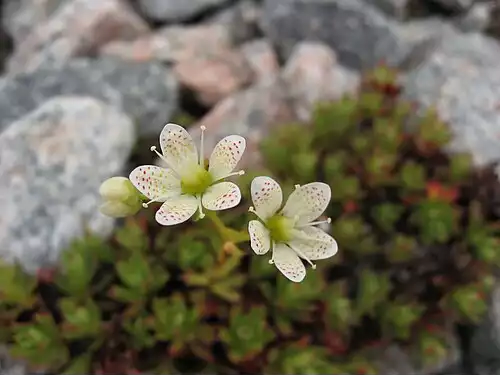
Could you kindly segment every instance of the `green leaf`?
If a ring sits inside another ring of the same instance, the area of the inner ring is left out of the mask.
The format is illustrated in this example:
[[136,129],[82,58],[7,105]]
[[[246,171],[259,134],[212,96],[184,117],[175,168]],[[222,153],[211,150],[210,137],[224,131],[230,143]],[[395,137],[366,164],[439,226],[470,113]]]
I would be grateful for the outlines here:
[[416,191],[425,189],[426,181],[426,174],[425,170],[423,166],[413,161],[407,161],[402,167],[400,173],[400,181],[403,187],[412,191]]
[[314,307],[313,302],[319,300],[325,291],[325,282],[320,272],[312,272],[300,283],[290,283],[288,279],[281,277],[277,279],[277,285],[276,294],[273,299],[275,304],[280,308],[283,314],[294,316],[302,312],[307,311]]
[[347,373],[340,367],[333,363],[331,355],[326,348],[315,346],[302,346],[295,344],[290,345],[273,350],[270,354],[269,366],[266,373],[279,374],[304,374],[313,375],[336,374],[342,374]]
[[375,273],[369,270],[363,270],[361,274],[356,302],[356,312],[358,316],[367,315],[373,316],[375,309],[379,306],[381,302],[385,301],[388,296],[390,289],[390,281],[387,275]]
[[482,289],[476,285],[472,284],[472,285],[463,286],[456,289],[449,297],[448,301],[452,308],[459,313],[459,316],[469,322],[478,323],[483,317],[487,310],[487,304],[485,300],[484,293]]
[[88,292],[89,292],[92,279],[97,269],[99,259],[95,254],[96,249],[88,251],[87,246],[87,239],[74,242],[73,246],[64,252],[61,257],[61,272],[56,277],[55,281],[58,287],[60,288],[68,294],[77,297],[85,297]]
[[415,207],[415,209],[410,218],[410,222],[417,226],[420,232],[420,237],[425,245],[429,245],[433,243],[446,243],[453,235],[456,231],[458,226],[457,220],[457,216],[454,206],[446,202],[428,199],[421,202]]
[[416,321],[418,321],[425,309],[421,306],[413,304],[406,304],[399,302],[387,303],[381,313],[382,324],[385,332],[394,336],[395,338],[404,340],[409,339],[412,326]]
[[300,181],[308,181],[314,179],[316,172],[316,166],[318,162],[318,157],[317,152],[313,151],[306,152],[302,152],[297,154],[291,154],[291,159],[295,174],[299,182]]
[[388,203],[382,203],[372,208],[371,216],[382,230],[388,233],[392,233],[396,230],[395,226],[398,220],[399,220],[405,209],[404,206],[396,204]]
[[130,289],[119,286],[114,286],[110,289],[109,296],[119,301],[126,302],[133,302],[142,301],[144,297],[144,295],[140,290]]
[[155,319],[154,329],[156,333],[156,337],[161,340],[174,340],[185,344],[197,337],[197,332],[200,322],[200,317],[197,309],[187,306],[184,300],[180,296],[175,296],[169,299],[163,298],[154,299],[152,304],[153,312]]
[[329,298],[326,300],[327,304],[326,316],[327,318],[326,322],[328,327],[343,334],[348,333],[350,327],[357,322],[357,316],[355,313],[354,307],[351,299],[346,296],[342,287],[338,285],[333,286],[335,287],[331,287],[328,294]]
[[66,347],[62,342],[59,333],[59,329],[50,315],[42,315],[38,314],[33,322],[22,325],[18,325],[13,328],[14,333],[13,338],[14,343],[11,349],[11,356],[18,358],[23,358],[33,365],[38,365],[49,366],[52,368],[57,368],[65,363],[69,357],[69,353]]
[[148,321],[148,317],[138,316],[139,317],[130,318],[125,320],[123,326],[125,330],[131,337],[130,343],[136,349],[140,350],[146,348],[150,348],[154,346],[157,341],[152,330]]
[[82,303],[79,303],[78,301],[71,298],[64,298],[59,301],[59,305],[64,319],[63,328],[63,334],[65,338],[72,339],[77,339],[99,335],[101,331],[101,315],[100,310],[93,300],[89,299]]
[[393,239],[387,247],[387,256],[389,261],[394,263],[405,262],[410,260],[414,257],[418,244],[415,238],[410,236],[397,233]]
[[151,280],[151,269],[145,256],[138,252],[133,252],[128,259],[120,261],[116,264],[116,269],[121,281],[128,287],[131,289],[146,291],[149,285],[149,281]]
[[360,182],[358,178],[354,176],[345,176],[335,180],[335,189],[332,190],[332,199],[335,201],[339,201],[343,202],[347,200],[360,198],[364,195],[361,190]]
[[125,226],[117,230],[115,237],[119,245],[124,249],[129,251],[133,253],[146,251],[148,248],[148,239],[142,228],[138,225],[132,220],[127,220]]
[[18,264],[12,265],[0,260],[0,295],[2,303],[18,304],[24,307],[30,307],[33,305],[35,298],[34,293],[37,283],[36,279],[24,272],[22,268]]
[[204,242],[187,237],[182,237],[179,243],[178,262],[179,267],[185,270],[204,270],[213,266],[214,262],[214,257],[209,248],[207,248],[206,241]]
[[239,310],[233,310],[228,327],[222,330],[220,336],[227,348],[229,357],[235,362],[239,362],[252,357],[261,351],[265,346],[269,342],[274,338],[274,334],[268,328],[266,322],[266,310],[262,307],[253,307],[248,313],[244,313]]
[[314,134],[317,141],[322,143],[333,140],[337,142],[341,140],[343,136],[351,130],[355,124],[356,115],[358,108],[357,100],[352,98],[345,97],[338,101],[331,103],[319,103],[313,112],[312,119],[314,126]]
[[71,360],[71,361],[62,374],[65,375],[86,374],[90,373],[92,358],[92,353],[88,353],[80,356],[76,358]]

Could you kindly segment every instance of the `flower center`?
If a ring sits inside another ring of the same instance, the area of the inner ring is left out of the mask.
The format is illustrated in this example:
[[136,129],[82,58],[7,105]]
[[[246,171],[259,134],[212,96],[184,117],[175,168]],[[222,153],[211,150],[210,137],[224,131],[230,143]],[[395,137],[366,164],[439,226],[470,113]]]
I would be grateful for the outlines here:
[[290,241],[292,237],[292,231],[294,227],[294,221],[291,219],[282,215],[276,215],[269,218],[266,222],[266,228],[270,231],[270,235],[273,241],[280,243],[282,243]]
[[181,179],[181,190],[183,194],[196,195],[203,194],[213,182],[213,179],[210,173],[202,167],[197,164],[190,167],[189,170],[184,173]]

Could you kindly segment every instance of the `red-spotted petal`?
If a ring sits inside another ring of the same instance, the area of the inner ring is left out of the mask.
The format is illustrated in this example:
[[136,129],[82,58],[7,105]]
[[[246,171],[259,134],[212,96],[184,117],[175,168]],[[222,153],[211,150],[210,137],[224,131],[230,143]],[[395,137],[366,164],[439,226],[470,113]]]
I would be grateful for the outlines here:
[[319,228],[310,226],[301,228],[302,236],[295,238],[287,244],[293,249],[296,250],[299,256],[312,260],[320,260],[329,258],[335,255],[338,250],[338,245],[334,238]]
[[246,147],[246,139],[238,135],[231,135],[224,138],[215,145],[209,160],[209,171],[214,179],[214,181],[225,177],[233,171],[240,160]]
[[179,180],[171,169],[167,169],[152,165],[144,165],[136,168],[130,173],[129,178],[133,185],[143,194],[150,199],[155,199],[161,203],[170,197],[180,195],[181,191],[181,185]]
[[223,210],[227,209],[232,208],[239,204],[241,200],[241,193],[239,187],[235,184],[231,182],[221,182],[213,185],[209,187],[202,197],[202,204],[206,209],[211,210]]
[[297,225],[304,225],[316,219],[326,210],[331,198],[331,190],[328,184],[320,182],[314,182],[296,188],[290,195],[283,209],[282,213],[286,216],[292,218],[298,217]]
[[273,256],[272,258],[276,266],[281,273],[290,280],[294,282],[300,282],[304,279],[306,274],[306,270],[304,265],[302,261],[296,253],[290,248],[284,244],[275,244],[273,251]]
[[250,244],[252,249],[256,254],[261,255],[266,254],[270,250],[271,244],[270,232],[262,223],[256,220],[251,220],[248,225],[248,229],[250,237]]
[[164,202],[160,208],[156,213],[155,217],[157,222],[162,225],[168,226],[183,223],[193,216],[198,208],[198,201],[196,197],[188,195],[182,195],[170,199]]
[[255,178],[254,178],[251,184],[251,195],[253,204],[258,216],[263,220],[265,220],[276,213],[281,206],[283,198],[281,187],[276,181],[269,177],[265,176],[260,176]]
[[179,125],[170,123],[165,125],[160,134],[160,144],[163,156],[166,158],[169,165],[179,173],[183,170],[184,167],[198,163],[198,152],[195,144],[191,136],[186,129]]

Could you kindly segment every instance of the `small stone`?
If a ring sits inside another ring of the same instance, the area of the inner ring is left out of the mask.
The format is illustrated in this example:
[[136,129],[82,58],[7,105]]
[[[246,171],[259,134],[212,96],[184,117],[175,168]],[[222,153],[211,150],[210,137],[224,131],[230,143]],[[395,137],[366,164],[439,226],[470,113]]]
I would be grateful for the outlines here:
[[187,1],[171,0],[138,0],[138,6],[141,12],[148,18],[155,21],[165,22],[180,22],[188,20],[201,14],[207,11],[221,6],[229,2],[229,0],[191,0]]
[[255,81],[260,81],[273,78],[279,71],[280,68],[277,56],[271,43],[265,39],[260,39],[251,41],[244,44],[239,48],[246,58],[255,73]]
[[86,226],[95,234],[105,236],[110,233],[114,221],[98,213],[100,184],[105,179],[122,172],[135,140],[134,127],[131,119],[121,112],[95,99],[86,97],[57,97],[49,100],[32,112],[12,124],[0,134],[0,174],[4,177],[0,183],[0,202],[2,209],[0,220],[0,257],[9,262],[17,260],[30,272],[57,263],[60,254],[74,239],[83,235]]
[[78,95],[91,96],[121,109],[136,121],[140,136],[156,134],[171,117],[176,109],[178,101],[178,84],[170,70],[159,63],[151,62],[141,63],[109,58],[102,58],[97,60],[83,59],[76,59],[59,68],[51,67],[41,68],[32,73],[19,74],[13,77],[7,76],[0,80],[0,131],[14,121],[30,112],[42,104],[47,99],[55,96]]
[[171,63],[198,58],[212,54],[214,50],[227,49],[231,47],[231,37],[226,27],[214,24],[215,25],[177,26],[171,26],[163,28],[158,31],[139,38],[131,42],[123,41],[115,41],[103,46],[100,50],[100,54],[106,56],[112,56],[127,60],[140,61],[150,61],[155,60],[167,63]]
[[177,63],[174,67],[174,72],[181,85],[194,92],[197,99],[205,105],[211,106],[232,93],[250,83],[253,77],[253,71],[242,53],[232,50],[222,50],[218,51],[214,51],[211,56],[183,60]]
[[303,42],[297,45],[286,65],[283,71],[283,78],[287,86],[297,118],[301,121],[307,122],[311,119],[311,115],[315,105],[319,102],[339,100],[346,94],[354,93],[358,87],[359,83],[359,75],[344,68],[339,65],[334,52],[326,45],[321,43],[307,42]]
[[94,53],[103,45],[112,40],[131,40],[143,35],[149,31],[147,24],[141,19],[121,0],[73,0],[60,6],[47,21],[35,27],[25,39],[17,45],[14,53],[10,58],[7,65],[9,73],[15,73],[26,71],[33,71],[43,65],[60,65],[77,56],[86,56]]
[[410,0],[363,0],[368,3],[373,5],[388,15],[394,17],[399,20],[405,20],[408,16],[409,6]]

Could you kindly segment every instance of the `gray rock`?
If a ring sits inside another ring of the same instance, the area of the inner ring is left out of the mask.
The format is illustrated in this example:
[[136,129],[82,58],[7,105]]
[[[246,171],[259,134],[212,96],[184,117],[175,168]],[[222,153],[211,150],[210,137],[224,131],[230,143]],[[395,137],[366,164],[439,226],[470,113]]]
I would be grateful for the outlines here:
[[474,365],[474,369],[478,375],[496,375],[500,374],[500,284],[497,284],[492,293],[490,299],[490,306],[487,317],[477,329],[472,339],[471,351],[471,355]]
[[439,43],[426,60],[416,69],[410,72],[406,77],[405,94],[408,98],[414,100],[424,107],[432,106],[436,107],[442,119],[449,122],[455,135],[454,140],[450,146],[450,150],[464,150],[471,151],[477,164],[482,165],[500,158],[500,119],[498,106],[500,98],[500,71],[497,66],[500,59],[500,45],[494,40],[478,33],[464,34],[456,32],[450,32],[443,36]]
[[260,13],[260,9],[254,1],[250,0],[241,0],[234,5],[224,9],[208,19],[207,22],[211,24],[217,24],[222,25],[227,28],[229,35],[231,35],[232,43],[238,44],[252,39],[258,35],[258,21]]
[[0,219],[0,256],[8,261],[17,260],[31,273],[40,267],[53,264],[57,261],[61,251],[75,238],[81,236],[86,226],[92,232],[104,236],[111,232],[113,221],[98,212],[99,199],[98,189],[103,180],[120,173],[135,141],[133,122],[128,116],[98,100],[87,97],[57,97],[48,101],[10,126],[0,134],[0,173],[3,177],[0,186],[0,204],[2,208]]
[[29,35],[23,38],[8,61],[7,68],[10,73],[33,71],[42,65],[60,65],[77,56],[87,56],[93,54],[103,45],[112,40],[131,40],[150,31],[147,25],[123,0],[73,0],[63,4],[48,18],[47,22],[43,22],[32,29]]
[[466,12],[472,7],[475,2],[475,0],[432,0],[433,3],[437,3],[438,4],[444,9],[450,12]]
[[2,7],[2,23],[4,27],[17,44],[26,38],[31,32],[35,28],[41,24],[48,21],[54,12],[63,4],[72,0],[39,0],[35,1],[31,0],[4,0]]
[[0,346],[0,375],[28,375],[28,371],[26,367],[27,367],[25,363],[17,360],[14,360],[9,354],[7,347],[4,346]]
[[223,5],[229,2],[229,0],[191,0],[187,1],[171,0],[139,0],[138,3],[139,8],[145,16],[153,20],[163,22],[180,22],[199,15],[206,11]]
[[461,16],[456,19],[454,23],[461,30],[465,32],[482,31],[486,30],[488,26],[491,22],[493,16],[494,2],[486,2],[484,3],[475,3],[468,12]]
[[95,97],[122,109],[137,123],[140,136],[158,132],[165,122],[169,120],[177,107],[178,93],[178,84],[172,73],[160,63],[150,62],[141,63],[109,58],[103,58],[98,60],[76,59],[59,68],[53,67],[41,68],[32,73],[19,74],[13,77],[8,76],[0,80],[0,130],[15,120],[31,111],[43,103],[48,98],[61,95],[82,95]]
[[410,0],[363,0],[375,6],[386,14],[401,20],[406,19],[408,15],[408,11]]
[[349,68],[362,69],[371,68],[382,60],[390,64],[396,64],[410,52],[416,42],[413,38],[407,39],[403,33],[402,26],[397,22],[389,18],[372,5],[360,0],[304,0],[283,2],[279,0],[265,0],[261,20],[261,24],[266,34],[280,49],[285,58],[289,57],[294,45],[300,41],[319,41],[327,44],[336,52],[341,63]]

